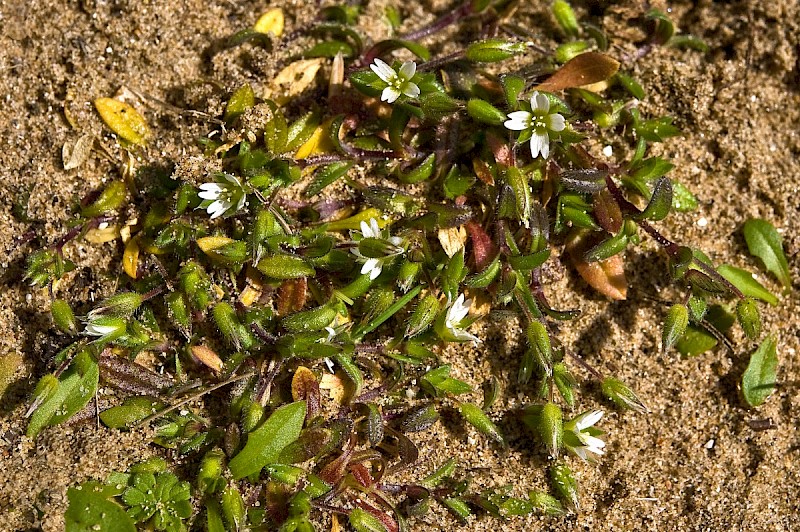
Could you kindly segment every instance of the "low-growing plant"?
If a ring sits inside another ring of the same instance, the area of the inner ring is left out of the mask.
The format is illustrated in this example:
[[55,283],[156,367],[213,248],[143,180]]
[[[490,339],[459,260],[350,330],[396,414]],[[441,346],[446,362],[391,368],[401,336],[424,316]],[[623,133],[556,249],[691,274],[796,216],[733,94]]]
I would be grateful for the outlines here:
[[[556,46],[513,22],[514,1],[469,0],[426,27],[369,44],[356,25],[358,7],[351,4],[324,8],[314,26],[283,36],[283,12],[271,9],[254,27],[232,36],[229,46],[281,46],[283,40],[306,36],[312,43],[279,74],[270,98],[259,98],[248,84],[231,93],[214,134],[199,140],[203,152],[220,170],[182,179],[139,172],[126,160],[124,179],[112,181],[76,209],[75,225],[60,240],[30,256],[26,275],[33,285],[51,289],[53,322],[70,340],[37,385],[29,411],[28,435],[35,438],[46,426],[98,416],[105,425],[118,429],[155,428],[154,443],[195,464],[179,477],[158,460],[69,491],[68,530],[133,530],[135,522],[156,530],[208,529],[311,530],[321,514],[348,521],[354,530],[398,530],[437,502],[462,521],[477,512],[504,518],[536,512],[547,516],[579,511],[579,488],[569,460],[594,461],[605,452],[600,409],[581,409],[581,394],[599,390],[616,408],[646,414],[646,402],[627,383],[588,364],[559,339],[560,324],[577,318],[582,310],[552,308],[547,271],[562,253],[590,287],[611,300],[626,300],[625,251],[647,239],[656,242],[669,266],[660,282],[673,282],[665,308],[661,348],[695,356],[721,342],[734,349],[725,331],[738,321],[749,343],[762,337],[759,300],[775,305],[777,299],[747,272],[728,264],[717,268],[701,250],[670,240],[656,225],[672,213],[694,210],[698,201],[686,186],[667,177],[674,165],[651,152],[651,146],[681,133],[669,116],[648,116],[639,106],[647,93],[610,53],[603,29],[579,22],[569,3],[553,2],[553,27],[538,29],[562,39]],[[472,323],[501,308],[525,347],[513,371],[534,402],[514,413],[539,441],[552,484],[549,492],[533,489],[523,498],[504,485],[476,491],[452,458],[428,476],[409,483],[392,478],[420,460],[414,432],[437,430],[440,415],[457,416],[501,450],[511,444],[496,423],[497,380],[486,388],[482,404],[476,404],[473,384],[454,375],[443,345],[472,343],[482,356],[494,356]],[[79,236],[95,242],[122,240],[123,286],[79,319],[57,289],[75,266],[65,255],[64,247]],[[130,104],[102,97],[95,102],[98,112],[128,151],[142,150],[152,134],[143,116]],[[777,358],[773,336],[756,349],[742,381],[743,397],[752,407],[763,402],[775,386]],[[788,288],[788,272],[779,234],[764,220],[752,220],[743,229],[749,247]],[[652,10],[641,17],[651,35],[626,62],[642,58],[655,46],[676,45],[704,49],[700,40],[677,34],[666,15]],[[424,42],[455,23],[478,37],[435,58]],[[101,380],[128,397],[101,411],[95,398]],[[75,167],[88,152],[83,139],[73,149],[65,148],[65,166]],[[399,12],[390,8],[385,15],[392,35],[402,23]],[[325,99],[316,78],[322,64],[330,65]],[[215,409],[204,408],[202,399],[214,396]],[[599,384],[588,389],[579,373]]]

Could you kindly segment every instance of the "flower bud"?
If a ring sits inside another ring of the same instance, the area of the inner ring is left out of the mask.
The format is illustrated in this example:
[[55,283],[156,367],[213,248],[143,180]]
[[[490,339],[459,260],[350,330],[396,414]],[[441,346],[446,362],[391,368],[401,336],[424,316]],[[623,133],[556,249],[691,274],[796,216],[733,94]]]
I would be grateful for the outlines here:
[[123,205],[127,198],[127,190],[125,184],[121,181],[111,181],[95,200],[89,205],[83,208],[81,213],[84,218],[93,218],[101,215],[105,213],[119,209]]
[[221,495],[221,505],[228,530],[240,530],[244,524],[246,513],[246,509],[244,501],[238,489],[234,484],[229,484],[223,491]]
[[77,321],[73,312],[69,304],[64,299],[55,299],[51,305],[51,313],[56,326],[62,331],[73,336],[77,331]]
[[555,60],[559,63],[564,63],[586,51],[589,47],[589,43],[586,41],[571,41],[558,46],[554,54]]
[[552,12],[559,25],[566,34],[571,37],[577,37],[580,30],[576,16],[570,4],[564,0],[557,0],[553,3]]
[[233,308],[227,302],[220,302],[213,308],[213,318],[220,332],[227,341],[237,349],[248,349],[253,346],[254,340],[251,334],[243,324],[239,320]]
[[405,333],[405,338],[411,338],[425,331],[433,322],[439,310],[439,304],[437,298],[430,294],[421,300],[408,320]]
[[525,52],[526,48],[525,44],[512,42],[501,39],[489,39],[469,45],[466,50],[465,55],[468,60],[478,62],[496,62],[505,60]]
[[665,319],[662,334],[662,350],[664,352],[674,345],[677,340],[685,333],[688,325],[689,317],[689,310],[685,305],[679,304],[675,304],[669,310]]
[[92,319],[86,325],[83,334],[91,336],[95,336],[100,337],[93,342],[100,343],[106,343],[111,342],[119,338],[125,334],[127,330],[127,323],[125,318],[119,318],[103,316]]
[[191,336],[192,324],[189,309],[183,294],[176,292],[172,292],[163,297],[170,316],[182,333],[187,337]]
[[226,481],[222,478],[224,453],[219,449],[213,449],[206,454],[202,460],[197,476],[197,483],[201,492],[210,494],[216,491]]
[[315,274],[315,270],[301,258],[289,255],[273,255],[265,257],[258,262],[256,268],[269,277],[277,279],[289,279],[312,276]]
[[122,292],[109,297],[102,301],[96,308],[89,312],[86,320],[91,321],[97,318],[102,317],[129,318],[139,307],[143,301],[143,296],[135,292]]
[[561,407],[553,403],[546,403],[541,409],[539,413],[537,431],[542,441],[547,448],[550,457],[557,458],[563,441],[563,419]]
[[467,106],[467,111],[470,116],[477,121],[496,126],[503,124],[507,117],[505,113],[488,102],[481,99],[473,98],[468,101]]
[[603,394],[614,402],[620,408],[633,410],[642,413],[648,413],[649,410],[633,391],[621,381],[612,377],[607,377],[602,382],[601,387]]
[[534,362],[548,377],[552,375],[552,360],[551,345],[548,333],[545,326],[541,322],[534,320],[529,325],[526,331],[528,340],[531,347],[530,351]]

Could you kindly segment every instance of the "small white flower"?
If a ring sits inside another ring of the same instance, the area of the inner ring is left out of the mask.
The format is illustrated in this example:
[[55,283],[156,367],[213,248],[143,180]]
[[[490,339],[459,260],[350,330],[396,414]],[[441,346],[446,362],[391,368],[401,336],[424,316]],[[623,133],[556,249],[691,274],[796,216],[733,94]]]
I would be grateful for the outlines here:
[[84,330],[84,334],[92,336],[98,336],[100,337],[108,335],[115,332],[118,327],[113,325],[96,325],[91,323],[87,323]]
[[564,432],[564,443],[567,448],[579,457],[585,461],[592,461],[594,458],[589,453],[600,455],[604,454],[605,441],[597,437],[603,432],[593,426],[604,416],[603,410],[592,410],[581,414],[564,424],[563,428]]
[[448,332],[458,341],[469,341],[480,342],[480,339],[460,327],[461,323],[468,314],[472,303],[471,299],[465,299],[464,294],[460,294],[447,311],[444,325]]
[[208,214],[214,219],[225,214],[231,214],[237,212],[243,208],[246,203],[246,194],[238,178],[229,174],[223,173],[218,176],[225,181],[217,181],[200,185],[199,197],[204,200],[201,204],[200,208],[206,208]]
[[402,95],[412,98],[417,98],[420,93],[419,86],[411,81],[416,72],[416,63],[412,61],[404,62],[399,71],[395,71],[392,67],[380,59],[376,57],[374,61],[370,66],[371,70],[382,80],[389,85],[384,89],[381,96],[381,100],[389,103],[393,103]]
[[366,238],[384,239],[401,251],[380,258],[372,257],[366,257],[361,253],[357,247],[351,249],[351,252],[364,262],[360,271],[361,274],[369,274],[371,280],[376,279],[380,274],[385,261],[403,253],[402,248],[404,242],[402,238],[395,236],[390,236],[386,239],[375,218],[370,218],[369,222],[363,221],[360,222],[360,237],[358,234],[352,235],[358,240]]
[[559,132],[564,130],[566,125],[565,119],[560,113],[550,113],[550,101],[545,95],[535,91],[530,99],[531,111],[516,111],[508,114],[508,120],[503,124],[507,129],[515,131],[529,131],[531,135],[530,140],[530,147],[533,159],[541,155],[545,160],[549,155],[549,136],[548,131]]

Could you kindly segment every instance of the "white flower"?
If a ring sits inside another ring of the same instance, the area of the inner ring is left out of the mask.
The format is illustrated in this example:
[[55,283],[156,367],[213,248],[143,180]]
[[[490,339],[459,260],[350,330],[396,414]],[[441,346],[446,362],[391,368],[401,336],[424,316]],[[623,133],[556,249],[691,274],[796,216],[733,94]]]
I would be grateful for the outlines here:
[[354,235],[358,240],[366,238],[384,239],[400,251],[381,257],[365,257],[357,247],[351,249],[351,252],[364,261],[360,274],[369,274],[371,280],[376,279],[381,273],[384,262],[393,257],[403,253],[402,246],[404,242],[402,238],[395,236],[390,236],[386,239],[375,218],[370,218],[369,222],[360,221],[360,239],[358,235]]
[[412,98],[418,97],[420,93],[419,86],[411,81],[416,72],[416,63],[412,61],[405,62],[400,68],[398,72],[379,58],[375,58],[374,62],[370,66],[371,70],[382,80],[389,85],[384,89],[381,96],[381,100],[389,103],[393,103],[402,95]]
[[537,158],[540,154],[545,160],[549,155],[549,136],[548,131],[559,132],[565,129],[565,119],[560,113],[549,113],[550,101],[545,95],[535,91],[531,98],[531,112],[525,111],[516,111],[507,115],[509,119],[503,124],[507,129],[515,131],[530,131],[530,146],[532,157]]
[[464,294],[460,294],[447,311],[444,324],[447,331],[454,337],[456,341],[469,341],[480,342],[480,339],[460,327],[461,323],[468,314],[472,303],[471,299],[465,300]]
[[201,184],[198,196],[204,200],[199,207],[206,208],[208,214],[214,219],[225,214],[232,214],[242,209],[246,203],[246,194],[238,178],[229,174],[224,173],[218,175],[223,181]]
[[592,410],[581,414],[564,424],[563,428],[564,432],[564,443],[567,448],[579,457],[585,461],[591,461],[595,458],[588,454],[603,455],[606,443],[598,437],[603,432],[593,426],[603,417],[604,413],[602,410]]
[[112,325],[96,325],[90,323],[86,325],[84,332],[86,335],[95,336],[105,336],[115,332],[119,327]]

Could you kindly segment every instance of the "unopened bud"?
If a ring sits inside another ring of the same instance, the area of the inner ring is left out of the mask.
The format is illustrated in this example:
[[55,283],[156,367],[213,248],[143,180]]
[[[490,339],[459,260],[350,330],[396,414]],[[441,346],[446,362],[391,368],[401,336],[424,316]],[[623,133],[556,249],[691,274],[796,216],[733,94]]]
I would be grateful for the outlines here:
[[621,381],[612,377],[607,377],[602,382],[601,386],[603,394],[614,402],[618,407],[633,410],[642,413],[648,413],[649,410],[633,391]]

